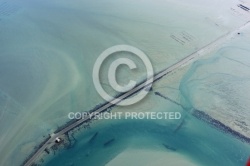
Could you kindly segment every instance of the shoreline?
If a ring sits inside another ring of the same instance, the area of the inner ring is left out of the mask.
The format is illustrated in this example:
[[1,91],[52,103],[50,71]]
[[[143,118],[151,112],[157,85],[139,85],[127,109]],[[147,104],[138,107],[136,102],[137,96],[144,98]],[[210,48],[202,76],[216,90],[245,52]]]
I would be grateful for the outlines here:
[[[244,135],[239,132],[235,131],[235,130],[228,126],[216,119],[211,116],[205,112],[194,108],[193,109],[191,112],[191,115],[200,120],[217,129],[218,130],[231,135],[236,138],[242,141],[242,142],[246,142],[246,143],[250,144],[250,138]],[[173,103],[183,108],[184,109],[183,105],[171,99],[166,96],[165,96],[159,92],[155,92],[155,95],[160,97]],[[176,130],[179,130],[179,127],[180,129],[184,122],[183,120],[182,123],[178,126]]]
[[[190,54],[167,68],[160,71],[153,76],[153,82],[160,80],[161,78],[174,71],[174,70],[184,66],[188,64],[196,58],[201,56],[214,49],[217,48],[222,39],[226,40],[234,35],[239,30],[243,28],[249,24],[250,23],[249,21],[244,24],[235,30],[231,32],[229,32],[225,34],[213,41],[202,47],[198,50]],[[54,142],[54,140],[58,137],[63,136],[74,129],[82,125],[91,121],[93,119],[86,118],[85,119],[73,120],[63,125],[56,130],[57,132],[56,132],[40,144],[38,148],[33,151],[29,156],[21,165],[24,166],[28,166],[34,164],[41,153],[43,153],[46,148],[53,146]],[[135,94],[144,89],[146,90],[151,83],[149,84],[145,84],[147,83],[143,81],[139,83],[138,83],[136,87],[128,92],[118,94],[118,99],[116,99],[114,104],[109,102],[106,102],[101,104],[95,105],[97,106],[93,109],[89,111],[91,112],[95,112],[99,113],[104,112],[115,106],[116,106],[116,104],[129,97]]]
[[218,120],[215,119],[203,111],[202,111],[195,109],[194,110],[192,113],[193,116],[202,121],[205,122],[211,126],[214,127],[219,130],[226,133],[231,135],[240,140],[249,144],[250,144],[250,138],[234,130],[228,126],[227,126],[223,123]]

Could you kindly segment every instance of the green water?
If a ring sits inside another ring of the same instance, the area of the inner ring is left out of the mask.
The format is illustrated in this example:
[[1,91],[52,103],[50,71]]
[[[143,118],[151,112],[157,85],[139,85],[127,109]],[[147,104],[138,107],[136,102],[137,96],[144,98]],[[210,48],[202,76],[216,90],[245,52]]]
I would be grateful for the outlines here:
[[[58,152],[56,156],[51,157],[43,164],[47,166],[60,165],[104,165],[114,158],[120,153],[128,148],[137,149],[145,149],[155,151],[159,151],[166,150],[166,156],[170,150],[163,147],[164,144],[177,150],[173,152],[182,154],[193,160],[197,165],[212,166],[240,166],[245,165],[250,153],[250,148],[249,144],[239,140],[232,135],[213,127],[211,125],[192,116],[192,108],[204,111],[215,118],[244,135],[248,135],[248,131],[241,128],[235,128],[240,121],[245,122],[248,126],[249,118],[249,106],[247,101],[249,98],[249,80],[250,68],[249,45],[249,30],[244,30],[241,35],[237,37],[232,41],[225,43],[223,47],[209,56],[195,62],[189,68],[183,75],[180,80],[170,86],[179,88],[177,94],[168,93],[163,89],[169,89],[168,86],[162,88],[161,85],[156,84],[154,91],[166,93],[170,97],[181,103],[185,109],[167,100],[160,99],[151,92],[148,98],[143,102],[152,101],[157,104],[157,107],[148,108],[152,111],[180,111],[182,114],[182,119],[173,121],[169,120],[103,120],[98,123],[93,125],[91,129],[81,131],[77,135],[77,141],[72,148]],[[117,108],[113,111],[124,111],[132,109],[145,110],[140,107],[134,106],[130,108]],[[104,146],[105,142],[115,138],[115,142],[108,146]],[[89,144],[89,139],[98,131],[96,139]],[[182,127],[177,127],[184,121]],[[167,80],[172,78],[165,78],[161,81]],[[182,161],[182,158],[177,159]]]
[[[165,125],[160,124],[152,121],[128,121],[110,122],[107,124],[99,124],[102,126],[97,126],[94,128],[84,132],[81,136],[77,137],[77,141],[71,149],[64,150],[55,156],[44,165],[48,166],[61,165],[65,166],[72,165],[76,166],[85,165],[104,165],[121,152],[127,148],[155,150],[170,152],[162,145],[165,144],[176,149],[175,153],[180,153],[190,158],[198,165],[224,165],[233,166],[240,165],[238,166],[244,165],[250,151],[250,146],[228,135],[226,135],[210,127],[198,120],[188,116],[185,119],[185,125],[176,132],[174,132],[176,125],[166,123]],[[115,139],[114,143],[106,147],[103,144],[111,139]],[[98,130],[98,134],[95,140],[91,143],[88,142],[89,140]],[[182,158],[178,158],[178,160],[182,160]]]
[[[20,164],[48,134],[52,134],[57,128],[67,122],[69,112],[88,111],[103,101],[94,88],[92,80],[92,71],[93,65],[100,53],[109,47],[119,44],[127,44],[137,47],[145,52],[152,62],[155,71],[162,70],[222,35],[244,23],[248,18],[244,16],[239,16],[232,13],[230,7],[235,5],[235,1],[202,1],[194,0],[177,2],[169,0],[122,1],[106,0],[102,1],[78,0],[69,1],[63,0],[24,0],[20,1],[14,0],[6,1],[0,0],[0,119],[0,164],[8,166]],[[142,137],[143,133],[139,132],[144,124],[153,127],[152,131],[158,128],[155,122],[127,122],[119,122],[117,129],[123,131],[126,125],[136,124],[135,137]],[[138,106],[148,108],[145,110],[155,110],[153,101],[159,101],[151,96],[147,100],[134,107],[120,108],[124,110],[137,110]],[[181,85],[181,97],[190,95],[191,91],[185,90],[190,88],[189,85],[182,85],[193,76],[189,72]],[[171,132],[167,130],[150,135],[146,130],[148,137],[162,142],[164,133]],[[182,37],[183,33],[188,35],[193,40],[187,41],[183,44],[177,42],[170,36]],[[182,99],[183,105],[191,107],[197,104],[192,97]],[[132,74],[132,78],[142,80],[145,73],[143,68]],[[117,77],[121,82],[125,82],[129,79],[127,70]],[[110,150],[110,158],[116,154],[126,146],[119,146]],[[165,107],[157,111],[175,110],[171,105],[168,107],[160,102],[159,108]],[[180,148],[181,152],[193,158],[198,152],[191,153]],[[191,135],[187,133],[178,139],[188,139]],[[77,144],[72,150],[80,149],[82,145]],[[202,94],[196,89],[190,89],[197,94]],[[107,124],[107,133],[103,133],[104,137],[110,133]],[[114,94],[109,86],[105,86],[107,90]],[[107,84],[107,76],[103,81],[103,85]],[[100,163],[109,160],[100,158]],[[117,134],[117,140],[124,136]],[[93,160],[89,160],[89,163],[94,162],[94,155],[92,155]],[[101,76],[108,75],[105,70]],[[173,91],[173,94],[179,94],[179,91]],[[102,152],[100,147],[95,150]],[[195,123],[190,119],[190,124]],[[143,67],[141,63],[137,67]],[[172,86],[170,83],[164,86]],[[211,128],[211,132],[217,132]],[[134,135],[132,129],[130,135]],[[177,148],[181,147],[176,143]],[[161,92],[167,89],[163,88]]]

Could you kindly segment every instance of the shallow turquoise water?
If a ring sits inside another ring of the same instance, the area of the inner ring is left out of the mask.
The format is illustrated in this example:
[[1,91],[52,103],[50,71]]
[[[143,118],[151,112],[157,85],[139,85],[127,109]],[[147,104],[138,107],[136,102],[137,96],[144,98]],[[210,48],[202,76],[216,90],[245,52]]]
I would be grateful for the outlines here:
[[[42,141],[43,137],[53,133],[57,127],[68,121],[67,114],[71,111],[88,111],[103,101],[94,88],[91,75],[94,62],[101,52],[111,46],[118,44],[130,44],[144,51],[152,61],[155,70],[160,70],[167,67],[199,48],[236,27],[245,21],[243,17],[234,16],[229,10],[232,2],[227,2],[224,6],[224,1],[191,0],[186,2],[145,0],[144,2],[131,0],[125,1],[106,0],[102,1],[78,0],[69,1],[65,0],[35,0],[9,0],[6,7],[1,7],[0,11],[6,11],[8,15],[0,14],[0,75],[0,113],[1,117],[0,126],[0,165],[18,165],[33,151],[34,147]],[[144,125],[136,123],[137,128],[130,135],[141,137],[145,135],[156,140],[161,140],[167,131],[158,133],[157,125],[151,124],[157,132],[151,136],[149,132],[141,133]],[[183,32],[192,36],[192,40],[182,45],[174,40],[170,36],[174,35],[182,39]],[[133,76],[141,81],[144,69],[137,71]],[[124,147],[121,146],[110,151],[111,157]],[[126,71],[119,76],[125,83],[128,76]],[[118,124],[120,130],[124,131],[126,122],[113,123]],[[116,136],[128,140],[125,135]],[[100,163],[109,159],[101,159],[100,152]],[[107,129],[106,137],[110,134]],[[7,2],[0,0],[0,4]],[[135,122],[128,122],[131,126]],[[90,163],[95,161],[94,156]],[[147,127],[149,122],[144,122]],[[210,10],[218,7],[218,10]],[[193,93],[198,90],[192,89]],[[103,76],[108,73],[104,71]],[[190,106],[194,103],[192,99]],[[186,7],[192,3],[194,5]],[[185,137],[189,137],[187,132]]]
[[[166,122],[162,121],[144,120],[114,120],[106,122],[102,121],[89,130],[85,131],[78,135],[76,144],[72,148],[59,152],[59,154],[46,161],[45,166],[63,165],[67,166],[72,165],[76,166],[85,165],[104,165],[120,153],[127,148],[143,149],[160,150],[164,149],[163,143],[177,150],[174,153],[179,153],[188,157],[197,163],[197,165],[210,166],[243,166],[249,157],[250,151],[250,145],[237,139],[231,135],[212,127],[208,123],[198,120],[190,114],[192,108],[203,110],[232,128],[234,128],[237,121],[244,121],[248,124],[249,112],[249,106],[247,100],[249,96],[249,79],[250,73],[249,66],[250,62],[248,46],[249,41],[248,38],[249,34],[247,31],[232,42],[225,43],[225,45],[211,56],[193,63],[190,68],[184,75],[180,81],[180,103],[184,106],[185,110],[170,103],[162,102],[157,111],[166,111],[173,110],[182,112],[183,118],[179,121]],[[98,131],[98,136],[91,144],[87,141]],[[115,139],[114,143],[105,147],[104,143],[112,139]],[[184,124],[179,130],[175,132],[175,128],[184,120]],[[243,131],[239,128],[238,131]]]
[[[122,151],[128,147],[144,149],[162,150],[165,147],[161,144],[165,144],[176,149],[176,153],[180,153],[185,155],[195,161],[200,165],[209,166],[240,166],[244,165],[250,153],[250,147],[249,145],[238,140],[229,135],[224,134],[202,122],[190,116],[187,116],[184,124],[177,132],[174,132],[176,125],[169,125],[168,123],[164,125],[151,121],[118,121],[110,122],[107,124],[103,124],[85,132],[81,136],[77,137],[77,141],[73,148],[68,149],[55,156],[44,165],[49,166],[53,166],[57,165],[68,166],[72,165],[76,166],[85,165],[89,166],[96,165],[104,165]],[[106,147],[105,148],[104,143],[113,138],[115,139],[114,143]],[[91,143],[88,142],[97,130],[99,133],[94,141]]]
[[250,136],[249,122],[250,120],[250,106],[249,102],[250,96],[250,55],[249,44],[250,42],[249,37],[250,33],[248,28],[238,36],[233,40],[226,43],[210,57],[194,62],[190,68],[182,78],[179,87],[182,98],[181,99],[182,104],[188,109],[195,108],[204,111],[218,120],[237,131],[248,137]]

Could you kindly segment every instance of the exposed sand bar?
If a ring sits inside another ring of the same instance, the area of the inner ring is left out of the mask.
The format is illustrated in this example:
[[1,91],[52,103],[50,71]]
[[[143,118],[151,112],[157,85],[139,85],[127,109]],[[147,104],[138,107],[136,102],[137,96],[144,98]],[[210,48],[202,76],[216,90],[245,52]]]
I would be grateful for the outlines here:
[[108,163],[107,162],[106,166],[115,166],[119,165],[120,166],[137,165],[152,166],[152,165],[157,166],[162,166],[163,164],[169,166],[199,166],[199,165],[185,156],[178,153],[173,152],[150,150],[142,149],[144,150],[134,149],[127,149],[121,153]]

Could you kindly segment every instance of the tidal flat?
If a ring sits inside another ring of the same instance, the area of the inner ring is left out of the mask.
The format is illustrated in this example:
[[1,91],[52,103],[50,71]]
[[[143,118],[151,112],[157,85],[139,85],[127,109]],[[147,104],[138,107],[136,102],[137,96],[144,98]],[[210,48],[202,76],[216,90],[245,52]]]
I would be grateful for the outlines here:
[[[5,166],[20,165],[48,135],[56,131],[58,127],[69,121],[68,112],[88,111],[104,101],[95,90],[92,80],[92,73],[93,65],[98,56],[106,49],[117,44],[126,44],[134,46],[144,51],[150,59],[156,72],[162,70],[228,32],[240,26],[249,20],[249,16],[236,6],[240,2],[220,0],[206,1],[191,0],[177,2],[172,0],[118,1],[110,0],[100,1],[81,0],[68,1],[64,0],[44,1],[40,0],[6,1],[0,0],[0,123],[0,164]],[[123,108],[113,108],[124,111],[132,110],[139,111],[182,111],[187,118],[176,134],[172,133],[181,122],[161,122],[99,122],[97,127],[93,127],[87,132],[83,131],[77,138],[78,142],[73,148],[47,159],[45,165],[58,164],[62,161],[61,165],[79,164],[102,165],[112,160],[128,147],[132,147],[136,150],[146,148],[145,152],[151,149],[162,151],[165,147],[161,144],[166,144],[177,149],[178,155],[197,165],[212,165],[217,163],[231,165],[243,165],[249,153],[249,146],[243,142],[230,135],[224,134],[205,123],[191,116],[188,111],[172,102],[150,93],[146,99],[134,106]],[[221,45],[221,49],[209,58],[198,61],[173,75],[171,79],[167,77],[157,83],[160,87],[154,86],[154,92],[159,92],[189,109],[194,107],[205,112],[243,134],[249,137],[248,123],[248,86],[247,77],[249,73],[248,64],[249,32],[244,30],[233,43],[228,43],[228,49]],[[139,70],[128,77],[127,70],[120,72],[117,79],[124,84],[130,79],[142,80],[146,77],[140,60],[130,57],[137,62]],[[99,128],[105,130],[100,134],[103,140],[97,143],[92,155],[90,144],[86,145],[84,141],[88,135],[94,134]],[[116,94],[107,83],[107,70],[103,70],[103,84],[111,94]],[[114,142],[108,147],[103,149],[103,144],[114,137]],[[71,154],[75,154],[71,161],[67,156]],[[204,159],[206,155],[211,156],[211,160]],[[86,153],[91,153],[90,158],[85,157]],[[108,59],[106,68],[113,59]],[[105,152],[110,155],[102,157]],[[113,126],[116,132],[112,132]],[[207,77],[203,78],[205,72]],[[205,87],[209,92],[204,91]],[[218,159],[223,158],[224,162]],[[220,139],[215,139],[215,135]]]

